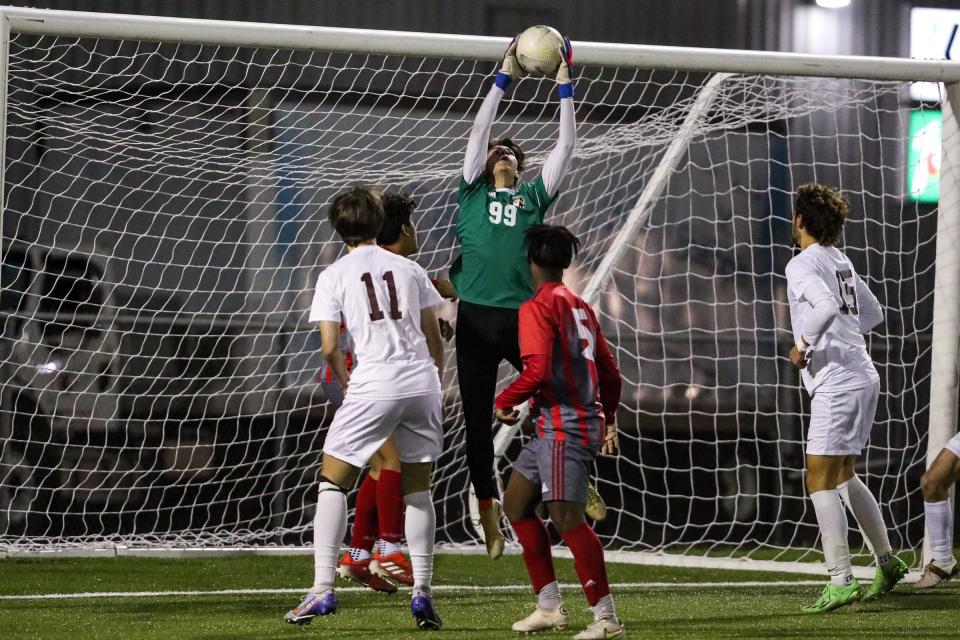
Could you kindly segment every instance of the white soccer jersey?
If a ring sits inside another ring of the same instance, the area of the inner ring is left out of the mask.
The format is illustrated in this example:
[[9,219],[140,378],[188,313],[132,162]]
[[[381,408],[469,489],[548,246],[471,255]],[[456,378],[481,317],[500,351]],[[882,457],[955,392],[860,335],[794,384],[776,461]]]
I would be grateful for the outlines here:
[[421,310],[439,305],[442,301],[424,269],[415,262],[373,245],[358,247],[329,266],[319,275],[309,318],[311,322],[328,321],[343,322],[352,337],[357,364],[350,376],[349,396],[375,399],[401,398],[440,392],[440,380],[420,325]]
[[858,275],[847,257],[837,248],[813,244],[790,260],[786,268],[787,285],[792,328],[795,342],[799,342],[805,318],[813,311],[813,304],[804,296],[812,291],[823,291],[824,284],[832,294],[839,308],[839,312],[812,347],[813,351],[809,364],[800,372],[807,391],[812,395],[816,390],[839,391],[859,388],[879,382],[879,376],[867,351],[863,334],[882,321],[882,311],[876,298]]

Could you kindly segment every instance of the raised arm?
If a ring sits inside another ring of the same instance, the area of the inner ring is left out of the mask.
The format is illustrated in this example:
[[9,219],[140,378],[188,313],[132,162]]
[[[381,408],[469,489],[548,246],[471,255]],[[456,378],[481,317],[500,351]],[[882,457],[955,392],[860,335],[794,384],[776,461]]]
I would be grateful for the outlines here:
[[504,56],[500,71],[496,75],[495,79],[477,114],[468,142],[463,167],[463,178],[467,183],[471,183],[479,177],[484,171],[487,156],[487,149],[493,122],[496,116],[498,106],[501,99],[514,78],[521,77],[523,73],[516,59],[516,37],[510,44]]
[[[496,116],[498,104],[505,92],[498,84],[494,84],[490,89],[478,112],[468,141],[463,168],[463,178],[467,183],[471,183],[483,173],[487,155],[487,148],[493,122]],[[498,80],[501,74],[497,74]]]
[[573,100],[573,90],[572,47],[569,40],[564,38],[564,46],[561,50],[561,64],[557,74],[557,89],[560,100],[560,116],[558,140],[543,166],[542,175],[545,190],[551,198],[557,194],[561,181],[568,171],[576,143],[576,130]]
[[856,291],[860,332],[865,334],[883,322],[884,316],[882,308],[877,298],[861,278],[857,275],[856,286]]

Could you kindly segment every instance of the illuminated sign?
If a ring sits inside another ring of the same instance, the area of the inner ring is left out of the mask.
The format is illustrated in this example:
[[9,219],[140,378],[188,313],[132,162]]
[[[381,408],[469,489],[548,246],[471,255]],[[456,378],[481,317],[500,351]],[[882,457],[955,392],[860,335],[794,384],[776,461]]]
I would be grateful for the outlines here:
[[937,203],[939,195],[941,160],[941,139],[942,119],[941,112],[937,110],[914,110],[910,112],[907,160],[907,183],[906,187],[908,198],[913,201],[929,203]]
[[[954,60],[960,60],[960,32],[954,37],[954,27],[960,24],[960,10],[932,8],[913,7],[910,14],[910,57],[918,59],[943,59],[948,57]],[[912,99],[935,102],[941,102],[941,84],[933,82],[916,82],[911,85],[910,94]]]

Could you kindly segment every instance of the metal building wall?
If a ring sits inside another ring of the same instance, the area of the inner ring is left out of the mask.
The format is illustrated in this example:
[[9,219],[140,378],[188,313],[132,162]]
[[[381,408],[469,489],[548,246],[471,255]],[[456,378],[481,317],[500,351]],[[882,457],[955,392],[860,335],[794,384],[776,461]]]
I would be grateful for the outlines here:
[[[544,23],[556,26],[576,40],[686,46],[898,56],[905,55],[909,7],[915,5],[960,8],[960,0],[854,0],[848,8],[839,11],[820,9],[810,0],[605,0],[596,3],[579,0],[392,0],[283,0],[268,2],[213,0],[47,0],[43,2],[14,1],[9,4],[42,8],[278,23],[488,35],[511,35],[527,24]],[[822,41],[834,33],[833,43]]]
[[314,1],[232,2],[225,0],[49,0],[45,2],[14,2],[10,4],[44,8],[280,23],[488,35],[511,35],[528,24],[547,23],[556,26],[576,40],[731,48],[778,49],[782,23],[789,15],[793,0],[609,0],[588,3],[577,0],[481,0],[474,2],[458,0],[406,0]]

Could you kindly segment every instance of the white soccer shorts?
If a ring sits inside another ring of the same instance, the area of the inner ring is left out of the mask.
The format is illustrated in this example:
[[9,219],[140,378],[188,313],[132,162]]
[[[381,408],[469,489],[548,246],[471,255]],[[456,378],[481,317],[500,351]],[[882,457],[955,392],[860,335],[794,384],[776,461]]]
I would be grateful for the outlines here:
[[410,463],[432,462],[437,460],[441,452],[443,438],[442,421],[442,397],[440,393],[385,400],[368,399],[351,396],[348,392],[342,404],[336,412],[324,443],[324,453],[359,468],[364,466],[389,437],[393,435],[399,451],[401,462]]
[[832,456],[860,455],[867,443],[874,421],[879,395],[879,382],[859,389],[839,391],[819,391],[815,393],[811,402],[811,414],[807,440],[806,453],[811,455]]
[[960,459],[960,432],[957,432],[948,442],[944,447]]

